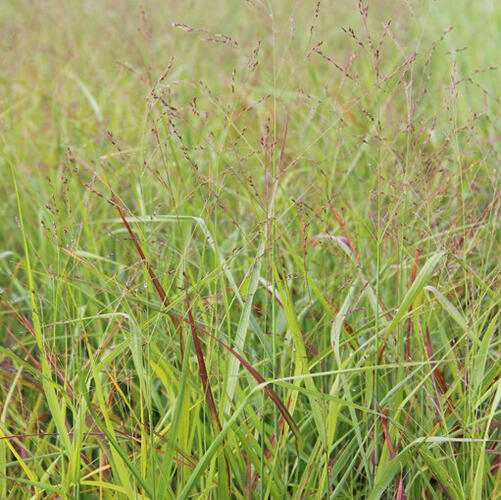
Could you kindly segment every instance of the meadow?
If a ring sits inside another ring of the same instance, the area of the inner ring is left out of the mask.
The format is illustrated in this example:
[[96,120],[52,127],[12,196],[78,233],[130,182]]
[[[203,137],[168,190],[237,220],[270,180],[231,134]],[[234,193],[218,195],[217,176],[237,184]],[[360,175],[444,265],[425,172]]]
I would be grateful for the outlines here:
[[500,224],[501,105],[499,87],[501,4],[492,0],[391,0],[319,2],[315,0],[57,1],[4,0],[0,5],[0,197],[0,499],[432,499],[501,499]]

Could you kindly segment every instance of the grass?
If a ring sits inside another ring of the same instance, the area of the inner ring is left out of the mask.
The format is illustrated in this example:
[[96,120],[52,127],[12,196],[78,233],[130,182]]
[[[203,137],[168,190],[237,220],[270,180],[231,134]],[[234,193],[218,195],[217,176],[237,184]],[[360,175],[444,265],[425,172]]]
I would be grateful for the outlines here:
[[2,68],[0,79],[1,196],[0,291],[0,499],[218,498],[465,499],[501,498],[500,256],[500,102],[497,95],[501,7],[490,1],[356,2],[277,1],[165,2],[31,2],[21,0],[0,5]]

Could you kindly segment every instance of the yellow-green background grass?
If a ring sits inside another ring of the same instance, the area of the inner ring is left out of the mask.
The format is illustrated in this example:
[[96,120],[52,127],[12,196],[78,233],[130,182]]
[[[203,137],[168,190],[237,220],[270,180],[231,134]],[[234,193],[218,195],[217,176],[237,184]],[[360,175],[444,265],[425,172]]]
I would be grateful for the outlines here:
[[[501,498],[499,318],[499,51],[501,7],[492,1],[357,2],[275,1],[110,1],[32,2],[20,0],[0,4],[0,136],[1,140],[0,297],[0,498],[9,498],[345,498]],[[297,427],[281,422],[280,408],[220,340],[238,352],[264,377],[289,411]],[[163,304],[111,197],[111,189],[170,301]],[[191,330],[198,332],[221,429],[210,416]],[[187,293],[194,320],[187,317]]]

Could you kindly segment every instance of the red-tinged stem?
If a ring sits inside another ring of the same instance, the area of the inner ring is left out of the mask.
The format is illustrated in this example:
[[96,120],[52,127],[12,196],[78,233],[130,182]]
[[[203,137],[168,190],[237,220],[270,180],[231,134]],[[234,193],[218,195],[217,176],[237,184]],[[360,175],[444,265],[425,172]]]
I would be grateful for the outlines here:
[[216,406],[214,400],[204,358],[195,323],[193,318],[189,296],[187,288],[186,289],[186,299],[188,316],[190,325],[198,363],[199,367],[200,376],[204,390],[204,392],[211,419],[216,430],[220,432],[222,428],[218,415]]
[[[157,277],[151,265],[147,259],[141,247],[137,238],[133,232],[119,205],[116,197],[113,191],[111,191],[112,199],[112,204],[116,207],[125,226],[130,235],[138,253],[150,276],[152,282],[159,296],[162,303],[165,307],[169,307],[170,302],[164,289]],[[182,357],[184,354],[184,342],[180,325],[179,318],[176,316],[168,313],[168,315],[174,325],[175,328],[178,333],[179,337],[181,352]]]

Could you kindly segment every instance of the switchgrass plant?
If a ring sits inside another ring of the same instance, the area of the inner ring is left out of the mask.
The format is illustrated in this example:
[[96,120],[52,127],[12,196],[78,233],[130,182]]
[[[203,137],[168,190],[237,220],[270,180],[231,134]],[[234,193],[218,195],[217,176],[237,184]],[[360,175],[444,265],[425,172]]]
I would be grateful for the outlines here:
[[0,264],[0,498],[66,499],[268,498],[472,499],[501,498],[501,403],[499,311],[500,105],[497,88],[501,7],[494,1],[298,1],[143,2],[32,2],[20,0],[0,4],[2,68],[0,98],[2,201]]

